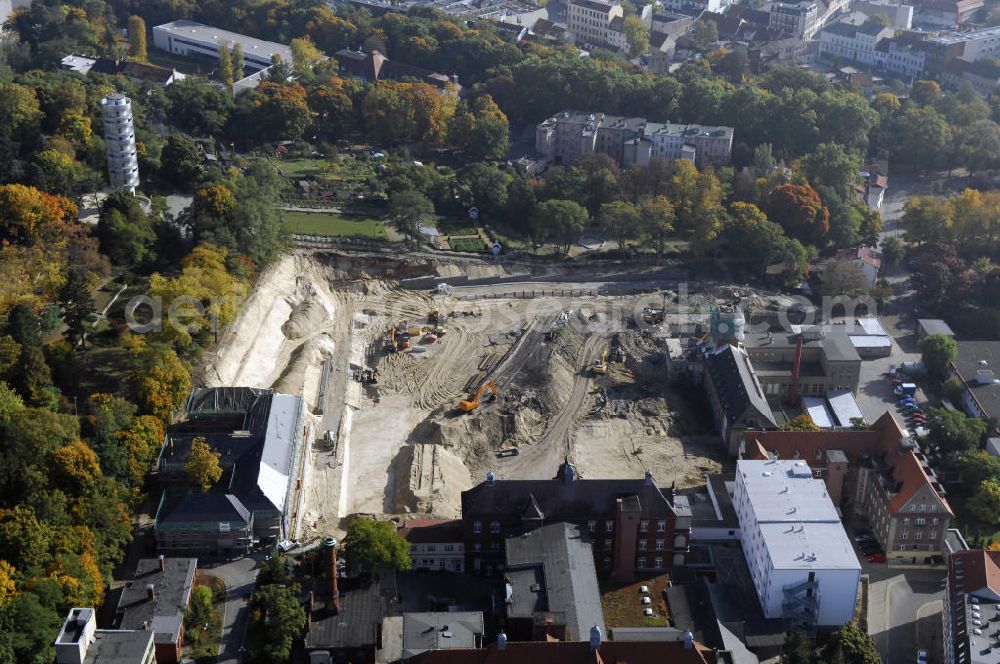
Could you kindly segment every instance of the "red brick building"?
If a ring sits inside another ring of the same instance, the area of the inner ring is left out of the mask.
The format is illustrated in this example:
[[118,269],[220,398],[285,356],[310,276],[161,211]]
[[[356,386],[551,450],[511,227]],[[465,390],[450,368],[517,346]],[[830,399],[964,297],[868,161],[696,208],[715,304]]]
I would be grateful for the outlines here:
[[549,480],[496,480],[490,473],[486,481],[462,493],[462,523],[467,572],[489,575],[500,574],[505,558],[505,538],[533,530],[543,525],[562,522],[581,524],[591,539],[597,574],[630,581],[637,570],[650,571],[682,566],[689,546],[691,513],[685,497],[675,497],[671,488],[657,487],[650,472],[642,479],[626,480],[579,479],[573,465],[567,462],[560,465],[556,478]]

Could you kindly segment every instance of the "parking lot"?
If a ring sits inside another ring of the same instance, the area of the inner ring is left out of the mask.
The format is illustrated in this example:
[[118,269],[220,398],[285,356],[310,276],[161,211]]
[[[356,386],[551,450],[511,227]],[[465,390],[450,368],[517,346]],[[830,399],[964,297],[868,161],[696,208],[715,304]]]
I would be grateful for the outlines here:
[[[883,326],[893,337],[892,353],[888,357],[862,361],[859,386],[856,395],[859,406],[869,422],[874,422],[888,409],[902,426],[907,429],[908,424],[904,415],[897,407],[900,397],[893,393],[893,386],[888,379],[888,373],[891,367],[900,366],[905,362],[919,362],[921,358],[917,343],[913,317],[908,316],[890,316],[880,317]],[[918,385],[917,393],[915,399],[918,404],[926,404],[926,397]]]

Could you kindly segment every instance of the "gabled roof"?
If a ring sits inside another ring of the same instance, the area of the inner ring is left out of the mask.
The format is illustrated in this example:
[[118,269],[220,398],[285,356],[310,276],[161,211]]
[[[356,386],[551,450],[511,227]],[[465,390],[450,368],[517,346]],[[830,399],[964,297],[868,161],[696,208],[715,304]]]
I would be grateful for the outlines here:
[[252,518],[250,512],[236,496],[217,492],[201,493],[190,493],[175,501],[168,499],[163,512],[158,519],[158,523],[198,523],[209,521],[236,523],[242,528],[251,523]]
[[[889,412],[885,412],[872,426],[870,430],[837,430],[813,432],[797,432],[777,431],[755,432],[746,436],[744,457],[754,459],[801,459],[812,465],[824,465],[829,461],[828,454],[834,450],[841,451],[852,463],[858,463],[863,456],[880,457],[890,470],[896,486],[888,506],[892,512],[899,512],[923,487],[932,486],[930,479],[913,450],[900,445],[906,434]],[[946,499],[933,490],[946,510],[951,514],[951,508]]]
[[668,642],[662,641],[629,642],[609,641],[601,642],[595,653],[588,642],[550,642],[508,642],[502,651],[494,644],[485,649],[467,650],[429,651],[412,660],[419,664],[716,664],[718,660],[715,652],[696,642],[688,649],[681,641]]
[[776,427],[776,421],[757,379],[748,355],[744,349],[727,344],[709,354],[706,360],[706,367],[724,408],[726,417],[731,425],[757,419],[761,426],[768,425]]
[[402,652],[404,660],[429,650],[467,649],[477,647],[484,632],[483,612],[450,612],[404,613],[403,618]]
[[542,527],[519,536],[508,537],[506,543],[506,557],[505,578],[511,589],[506,605],[508,617],[532,618],[542,614],[562,617],[561,621],[554,618],[556,624],[565,624],[567,640],[586,640],[594,626],[606,632],[599,588],[591,545],[585,526],[557,523]]
[[837,259],[843,261],[859,261],[872,266],[877,270],[881,268],[881,253],[867,247],[856,247],[839,250],[837,254]]
[[616,498],[635,496],[645,517],[672,517],[677,515],[673,502],[673,493],[670,488],[658,488],[650,475],[647,479],[566,479],[564,473],[561,478],[549,480],[497,480],[481,483],[462,493],[462,513],[465,520],[478,518],[499,517],[519,519],[525,511],[526,505],[530,506],[530,513],[541,514],[547,522],[574,522],[614,515]]
[[402,522],[397,532],[402,537],[411,543],[439,543],[462,542],[462,520],[413,520],[407,519]]
[[[967,593],[984,597],[992,597],[1000,598],[1000,551],[967,550],[953,553],[951,557],[953,562],[952,571],[960,566],[964,576],[964,587]],[[955,564],[960,559],[961,563]]]

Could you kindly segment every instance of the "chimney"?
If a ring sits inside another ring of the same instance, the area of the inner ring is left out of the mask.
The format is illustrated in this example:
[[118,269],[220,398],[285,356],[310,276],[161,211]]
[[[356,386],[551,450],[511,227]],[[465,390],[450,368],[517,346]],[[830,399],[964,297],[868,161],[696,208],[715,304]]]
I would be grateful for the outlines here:
[[694,640],[693,635],[690,631],[685,631],[683,634],[684,649],[693,649]]
[[311,629],[313,610],[314,612],[315,600],[314,593],[311,589],[308,596],[307,615],[307,619],[306,630],[307,634]]
[[795,354],[793,361],[791,384],[789,394],[789,401],[794,405],[798,400],[798,384],[800,371],[803,340],[801,334],[798,336]]
[[159,568],[161,572],[165,571],[165,556],[161,553],[158,558],[159,564]]
[[497,647],[498,651],[505,651],[507,644],[507,638],[504,632],[500,631],[497,636]]
[[600,646],[602,641],[602,634],[600,629],[596,624],[590,631],[590,646],[591,652],[596,652]]
[[627,582],[634,580],[636,550],[641,512],[637,499],[633,496],[624,498],[616,498],[616,509],[615,524],[613,536],[613,577],[616,581]]
[[337,557],[336,552],[337,540],[334,538],[328,538],[322,543],[327,550],[326,554],[330,579],[330,603],[339,615],[340,609],[340,602],[337,571]]
[[493,487],[495,482],[495,475],[492,471],[488,471],[486,477],[486,487]]
[[155,599],[155,588],[154,584],[146,584],[145,588],[146,592],[147,600],[151,600]]

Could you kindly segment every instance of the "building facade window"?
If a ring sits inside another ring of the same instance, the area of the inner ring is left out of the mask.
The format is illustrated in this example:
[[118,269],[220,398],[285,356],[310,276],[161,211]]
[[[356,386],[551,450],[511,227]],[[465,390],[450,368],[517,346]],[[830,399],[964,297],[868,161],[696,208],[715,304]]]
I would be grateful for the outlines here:
[[588,530],[591,534],[596,532],[596,521],[592,520],[588,521]]
[[664,520],[659,520],[657,523],[657,532],[665,532],[666,526],[666,521]]
[[645,569],[646,567],[646,560],[648,560],[644,557],[639,557],[637,560],[637,568],[641,569]]
[[480,521],[474,521],[473,526],[473,533],[477,534],[481,533],[482,527],[482,525]]
[[490,522],[490,533],[496,534],[500,532],[500,522],[495,520]]
[[664,549],[664,540],[662,539],[657,539],[655,544],[656,550],[660,551]]
[[644,520],[640,521],[640,532],[648,532],[649,524],[648,520]]
[[610,532],[614,531],[614,521],[610,520],[606,520],[608,521],[605,521],[605,531]]
[[656,557],[654,560],[654,567],[657,569],[661,569],[663,566],[663,558],[661,557]]
[[640,539],[639,542],[639,550],[646,550],[648,545],[648,540],[644,539]]

